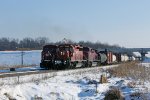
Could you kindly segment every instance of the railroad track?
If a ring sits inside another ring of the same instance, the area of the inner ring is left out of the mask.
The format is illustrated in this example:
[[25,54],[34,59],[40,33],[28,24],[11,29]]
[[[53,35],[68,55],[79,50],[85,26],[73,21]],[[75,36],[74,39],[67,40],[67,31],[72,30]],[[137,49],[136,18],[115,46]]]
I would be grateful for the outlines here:
[[[6,77],[24,76],[24,75],[31,75],[31,74],[49,73],[52,72],[52,70],[34,70],[34,71],[18,71],[18,72],[14,71],[13,72],[6,72],[6,73],[4,72],[4,73],[0,73],[0,78],[5,78]],[[53,71],[54,71],[54,70]]]
[[72,69],[60,70],[50,70],[38,69],[23,71],[14,71],[4,72],[0,73],[0,78],[10,77],[23,76],[27,75],[40,74],[48,73],[57,72],[66,72],[64,71],[68,72],[71,71],[71,72],[75,71],[79,71],[83,69],[84,70],[88,70],[97,68],[104,69],[110,67],[115,67],[119,65],[108,65],[106,66],[97,66],[93,67],[81,68]]

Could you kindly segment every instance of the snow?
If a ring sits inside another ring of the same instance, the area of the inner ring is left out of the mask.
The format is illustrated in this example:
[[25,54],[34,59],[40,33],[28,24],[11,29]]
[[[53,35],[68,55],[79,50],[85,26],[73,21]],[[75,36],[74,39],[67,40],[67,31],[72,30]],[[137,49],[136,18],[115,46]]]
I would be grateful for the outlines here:
[[[147,87],[149,91],[150,83],[145,81],[145,85],[138,84],[135,88],[130,88],[128,85],[129,82],[133,82],[135,80],[120,78],[116,77],[112,77],[108,79],[108,83],[101,84],[99,83],[100,77],[104,73],[102,69],[98,67],[94,68],[88,69],[80,69],[73,71],[71,70],[55,72],[40,74],[33,75],[21,76],[19,80],[20,82],[18,85],[17,81],[17,77],[13,77],[1,79],[0,82],[1,85],[0,90],[0,100],[8,100],[8,98],[5,94],[9,94],[11,98],[14,98],[18,100],[33,100],[38,97],[42,97],[43,100],[103,100],[107,91],[113,87],[118,87],[121,91],[127,100],[130,100],[130,95],[135,92],[140,91],[138,92],[143,91],[147,89]],[[94,83],[97,83],[97,90],[98,92],[96,94],[96,84]],[[3,80],[3,84],[1,83]],[[113,66],[108,66],[111,67]]]
[[[61,71],[46,73],[32,75],[20,76],[4,78],[0,78],[0,100],[9,100],[9,98],[19,100],[36,100],[34,99],[40,97],[44,100],[103,100],[105,97],[106,92],[114,87],[115,87],[119,88],[125,98],[125,100],[132,100],[130,99],[139,100],[143,100],[136,97],[131,97],[131,94],[141,92],[145,94],[150,100],[150,82],[146,81],[142,83],[136,80],[131,79],[127,78],[112,77],[108,78],[108,82],[103,84],[99,84],[100,77],[102,74],[108,76],[109,76],[109,73],[103,72],[110,67],[117,67],[117,65],[107,65],[109,66],[102,67],[98,67],[82,69],[72,70]],[[20,65],[21,61],[21,51],[1,51],[0,54],[0,65],[5,65],[9,66],[16,65]],[[41,51],[25,51],[24,58],[24,64],[28,65],[33,64],[39,65],[41,57]],[[146,59],[142,64],[145,66],[149,67],[150,65],[150,60]],[[38,67],[32,67],[34,68],[15,69],[18,71],[22,70],[26,71],[29,69],[35,70]],[[135,87],[130,87],[128,84],[132,82],[136,83]],[[6,71],[7,72],[9,70],[3,70],[4,72]],[[96,85],[97,87],[97,92],[96,89]]]
[[[67,75],[70,73],[66,72],[64,73],[62,72],[59,73],[54,77],[47,80],[42,80],[29,83],[27,83],[16,85],[5,85],[1,86],[0,91],[1,89],[0,95],[1,99],[7,99],[4,93],[7,93],[11,95],[12,97],[17,99],[18,100],[29,100],[35,96],[37,96],[36,95],[41,97],[45,100],[54,100],[58,99],[63,100],[67,100],[90,99],[103,98],[105,94],[101,93],[96,95],[95,90],[95,84],[88,84],[89,80],[94,80],[94,79],[98,81],[98,79],[97,75],[99,76],[98,71],[96,76],[92,73],[86,72],[83,74],[78,72],[73,74]],[[108,90],[108,84],[103,84],[105,85],[98,85],[98,90],[100,90],[100,92],[103,92]]]
[[149,67],[150,67],[150,58],[146,58],[141,64],[144,66]]

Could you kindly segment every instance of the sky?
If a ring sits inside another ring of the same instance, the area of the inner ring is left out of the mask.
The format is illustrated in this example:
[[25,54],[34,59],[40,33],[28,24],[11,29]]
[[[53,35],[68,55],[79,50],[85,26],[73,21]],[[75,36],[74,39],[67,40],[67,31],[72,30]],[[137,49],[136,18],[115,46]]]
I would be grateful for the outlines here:
[[150,47],[150,0],[0,0],[0,38],[2,37],[17,38],[21,39],[26,37],[30,37],[34,38],[39,37],[48,37],[51,42],[54,42],[62,40],[64,38],[70,39],[74,41],[82,41],[80,40],[87,41],[107,43],[111,45],[117,44],[124,47]]

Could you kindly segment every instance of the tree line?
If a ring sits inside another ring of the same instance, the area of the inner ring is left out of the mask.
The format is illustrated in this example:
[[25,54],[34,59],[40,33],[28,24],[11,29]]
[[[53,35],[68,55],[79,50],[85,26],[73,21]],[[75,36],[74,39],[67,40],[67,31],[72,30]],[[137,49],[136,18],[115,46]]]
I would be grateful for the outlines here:
[[[34,39],[32,38],[26,37],[28,38],[23,38],[22,40],[9,38],[0,38],[0,51],[7,50],[23,50],[21,49],[30,50],[37,50],[42,49],[43,46],[47,44],[51,44],[58,45],[62,43],[62,41],[54,42],[56,43],[52,42],[49,42],[49,39],[45,37],[39,37]],[[81,45],[90,47],[96,49],[105,49],[116,50],[125,49],[117,45],[111,45],[98,42],[94,43],[89,41],[82,41],[76,42],[69,40],[68,39],[67,43],[75,44],[79,44]]]
[[48,42],[48,38],[44,37],[40,37],[35,39],[31,38],[28,38],[28,37],[21,40],[17,39],[7,38],[3,37],[5,38],[0,38],[0,51],[7,50],[13,50],[28,49],[32,49],[30,50],[35,49],[41,49],[43,45],[47,44]]

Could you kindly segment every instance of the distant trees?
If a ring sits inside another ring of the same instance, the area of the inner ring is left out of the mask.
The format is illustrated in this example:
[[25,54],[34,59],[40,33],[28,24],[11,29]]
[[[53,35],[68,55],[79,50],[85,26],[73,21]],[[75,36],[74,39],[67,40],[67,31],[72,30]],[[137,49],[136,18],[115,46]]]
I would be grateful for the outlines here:
[[[29,49],[28,50],[32,49],[30,50],[37,49],[42,49],[43,46],[47,44],[53,44],[58,45],[62,43],[63,43],[63,41],[59,41],[54,43],[50,42],[49,43],[49,39],[45,37],[39,37],[35,39],[28,37],[26,38],[25,38],[21,40],[17,39],[5,38],[0,38],[0,51],[5,50],[14,50],[27,49],[25,50]],[[90,47],[96,49],[106,49],[106,48],[110,50],[119,50],[124,49],[117,45],[111,45],[105,44],[98,42],[95,43],[88,41],[85,42],[85,41],[74,42],[70,40],[67,40],[67,43],[74,44],[79,44],[81,45]]]
[[41,49],[43,46],[44,45],[48,43],[48,38],[44,37],[40,37],[35,39],[27,37],[28,38],[25,38],[19,41],[18,39],[3,38],[0,38],[0,51],[5,50],[16,50],[24,48],[25,49]]

